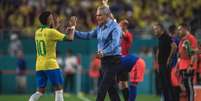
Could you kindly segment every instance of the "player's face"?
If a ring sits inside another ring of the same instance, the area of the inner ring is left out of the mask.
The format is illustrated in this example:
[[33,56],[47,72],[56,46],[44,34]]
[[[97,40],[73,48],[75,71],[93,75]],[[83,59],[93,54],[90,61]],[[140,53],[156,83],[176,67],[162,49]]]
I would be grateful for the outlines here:
[[126,25],[122,22],[119,23],[119,24],[123,31],[124,30],[126,29]]
[[102,14],[104,13],[102,12],[98,9],[96,13],[96,18],[98,26],[99,25],[101,25],[105,23],[107,18],[106,15]]
[[177,33],[178,31],[178,36],[181,37],[183,37],[185,34],[185,30],[182,26],[178,26],[178,30]]

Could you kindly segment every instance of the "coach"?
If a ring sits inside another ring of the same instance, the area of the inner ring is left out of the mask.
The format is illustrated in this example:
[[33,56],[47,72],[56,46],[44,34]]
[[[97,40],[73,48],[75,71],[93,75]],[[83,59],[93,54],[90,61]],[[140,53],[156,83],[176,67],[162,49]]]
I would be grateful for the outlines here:
[[153,29],[155,33],[155,34],[158,38],[159,39],[159,43],[157,53],[157,59],[159,66],[159,70],[160,80],[162,88],[162,92],[164,97],[164,101],[173,101],[172,96],[172,88],[170,76],[171,68],[169,65],[170,65],[172,56],[174,51],[172,50],[174,50],[174,46],[171,38],[166,31],[162,24],[158,23],[157,23],[153,25]]
[[83,39],[87,39],[96,38],[98,42],[97,49],[98,47],[97,55],[100,59],[101,57],[101,66],[102,64],[101,72],[101,76],[99,80],[97,96],[96,101],[104,101],[104,99],[106,95],[107,91],[109,93],[111,101],[120,101],[120,100],[117,89],[116,90],[117,83],[115,77],[116,79],[116,74],[115,69],[119,66],[120,62],[120,54],[121,50],[120,45],[120,39],[122,32],[120,26],[115,21],[110,18],[110,15],[111,13],[109,8],[104,6],[102,6],[98,8],[96,14],[96,18],[98,26],[95,29],[88,32],[83,32],[75,31],[75,36],[78,38]]

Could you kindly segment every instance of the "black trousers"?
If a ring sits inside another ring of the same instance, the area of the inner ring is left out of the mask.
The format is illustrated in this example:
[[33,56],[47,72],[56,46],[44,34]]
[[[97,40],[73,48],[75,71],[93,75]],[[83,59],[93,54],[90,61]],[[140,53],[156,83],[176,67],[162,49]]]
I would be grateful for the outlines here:
[[197,72],[196,74],[197,78],[197,84],[200,85],[201,85],[201,78],[200,73]]
[[181,90],[179,86],[175,87],[173,87],[173,93],[172,91],[173,97],[172,101],[181,101],[179,100],[180,98],[180,94]]
[[193,82],[194,70],[193,70],[189,72],[186,71],[188,70],[182,70],[181,69],[180,74],[182,77],[182,83],[185,87],[188,99],[188,101],[194,101],[194,93]]
[[172,98],[173,97],[172,90],[173,89],[171,83],[171,74],[170,76],[171,72],[171,68],[167,67],[167,65],[165,64],[159,64],[159,76],[161,84],[162,92],[163,97],[164,95],[164,101],[173,101]]
[[155,85],[156,95],[160,96],[161,94],[161,85],[159,72],[155,71]]
[[98,88],[96,101],[104,101],[107,91],[108,93],[111,101],[120,101],[120,98],[118,94],[117,85],[117,81],[116,79],[117,75],[117,71],[114,69],[118,68],[119,65],[120,67],[120,56],[106,56],[108,57],[103,57],[101,60],[101,66],[102,64],[100,76],[98,84]]

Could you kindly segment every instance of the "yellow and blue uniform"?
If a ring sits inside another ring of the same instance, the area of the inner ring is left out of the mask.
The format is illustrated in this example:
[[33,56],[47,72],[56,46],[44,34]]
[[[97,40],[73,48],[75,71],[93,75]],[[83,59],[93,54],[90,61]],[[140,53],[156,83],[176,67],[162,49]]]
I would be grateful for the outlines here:
[[48,26],[43,25],[36,31],[35,36],[35,41],[37,54],[36,63],[36,77],[37,85],[39,88],[43,88],[46,86],[48,78],[53,85],[62,84],[63,82],[63,78],[61,72],[61,71],[59,68],[59,66],[56,60],[56,47],[57,41],[61,41],[65,38],[65,34],[63,34],[55,29],[51,28],[48,28]]

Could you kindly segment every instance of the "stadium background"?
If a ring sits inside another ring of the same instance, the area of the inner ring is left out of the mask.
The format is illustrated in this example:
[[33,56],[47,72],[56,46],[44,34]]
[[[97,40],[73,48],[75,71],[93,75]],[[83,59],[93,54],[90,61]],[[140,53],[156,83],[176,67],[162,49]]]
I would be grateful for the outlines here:
[[[35,89],[35,78],[33,73],[35,64],[35,46],[33,36],[34,36],[34,32],[39,25],[37,18],[41,11],[46,10],[50,10],[56,13],[62,19],[66,20],[72,15],[78,16],[79,20],[78,29],[84,31],[88,30],[95,27],[95,15],[96,9],[100,4],[100,0],[0,0],[0,62],[0,94],[16,94],[16,83],[15,78],[16,62],[16,58],[10,55],[8,51],[10,42],[10,36],[13,34],[17,34],[23,46],[23,51],[24,51],[28,69],[30,71],[27,76],[27,94],[33,93]],[[167,29],[168,25],[181,23],[183,21],[187,22],[191,27],[191,31],[194,33],[198,33],[200,32],[199,28],[201,28],[201,14],[200,16],[201,8],[201,0],[180,0],[109,0],[110,7],[115,17],[118,21],[123,18],[127,18],[130,24],[128,29],[133,33],[134,41],[132,46],[131,53],[137,53],[145,59],[147,66],[147,70],[145,76],[145,80],[138,87],[138,93],[145,95],[154,95],[155,93],[154,74],[153,69],[154,53],[154,49],[157,45],[157,41],[154,37],[151,28],[151,24],[155,21],[160,21]],[[96,52],[96,40],[76,40],[72,42],[60,42],[58,45],[58,50],[62,58],[64,58],[66,53],[67,49],[71,48],[75,54],[79,54],[81,58],[81,64],[83,68],[82,79],[82,91],[88,94],[91,86],[91,81],[89,77],[87,72],[89,68],[90,59],[91,55]]]

